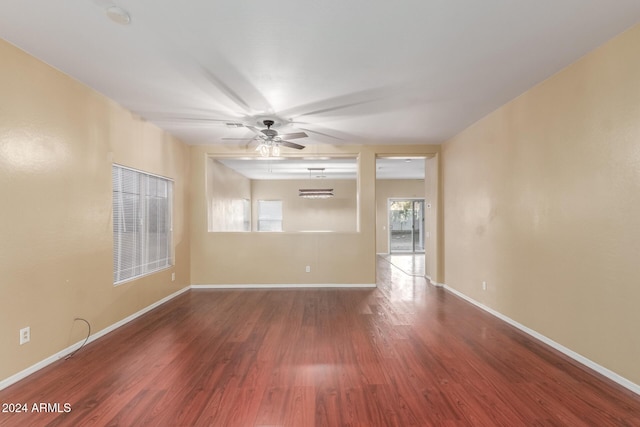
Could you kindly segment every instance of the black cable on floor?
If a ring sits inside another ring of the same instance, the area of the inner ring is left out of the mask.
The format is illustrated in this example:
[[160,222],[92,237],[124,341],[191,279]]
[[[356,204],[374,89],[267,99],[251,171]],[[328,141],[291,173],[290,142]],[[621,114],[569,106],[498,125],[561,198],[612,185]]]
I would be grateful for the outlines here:
[[80,320],[86,323],[88,327],[88,332],[87,336],[81,346],[65,357],[65,361],[69,359],[77,353],[80,349],[84,347],[88,340],[91,334],[91,328],[90,324],[86,319],[80,318],[75,318],[74,321],[76,320]]

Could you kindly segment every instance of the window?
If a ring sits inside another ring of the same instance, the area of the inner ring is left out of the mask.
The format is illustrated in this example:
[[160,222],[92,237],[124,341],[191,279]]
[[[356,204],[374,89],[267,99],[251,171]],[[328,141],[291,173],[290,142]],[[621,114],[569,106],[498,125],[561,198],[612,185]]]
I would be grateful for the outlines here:
[[258,231],[282,231],[282,200],[258,200]]
[[112,166],[113,198],[113,222],[114,244],[113,250],[114,272],[114,284],[118,284],[168,267],[172,265],[172,181],[164,178],[116,165]]

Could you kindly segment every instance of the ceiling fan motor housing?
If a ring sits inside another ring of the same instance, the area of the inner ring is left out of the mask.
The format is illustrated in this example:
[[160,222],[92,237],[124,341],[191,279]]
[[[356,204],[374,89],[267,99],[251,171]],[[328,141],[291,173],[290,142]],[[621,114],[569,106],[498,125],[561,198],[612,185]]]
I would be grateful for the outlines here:
[[274,122],[273,120],[265,119],[267,120],[263,120],[263,124],[268,127],[266,128],[268,129],[263,129],[261,132],[265,135],[270,138],[272,138],[278,135],[278,131],[270,129],[271,126],[273,126]]

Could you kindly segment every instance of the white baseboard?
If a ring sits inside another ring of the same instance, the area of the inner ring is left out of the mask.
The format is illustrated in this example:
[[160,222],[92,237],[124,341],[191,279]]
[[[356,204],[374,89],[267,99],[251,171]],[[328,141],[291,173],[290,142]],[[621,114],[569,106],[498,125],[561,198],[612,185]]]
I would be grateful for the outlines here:
[[[192,285],[175,292],[127,317],[91,335],[87,340],[87,344],[107,334],[124,325],[183,293],[191,289],[267,289],[290,288],[376,288],[376,283],[371,284],[249,284],[229,285],[225,284],[217,285]],[[11,376],[0,381],[0,391],[34,373],[43,368],[65,357],[81,346],[84,340],[81,340],[35,364]]]
[[513,326],[525,333],[559,351],[579,363],[606,377],[640,396],[640,386],[631,381],[562,345],[539,333],[500,313],[460,292],[444,284],[436,285],[441,286],[448,291]]
[[[434,286],[441,287],[500,319],[568,356],[576,361],[608,378],[640,396],[640,386],[604,367],[504,315],[452,288],[444,284],[438,283],[427,277]],[[184,288],[152,304],[137,312],[90,336],[86,343],[94,341],[101,337],[150,311],[190,289],[272,289],[295,288],[375,288],[377,284],[240,284],[238,285],[193,285]],[[82,344],[82,340],[43,360],[5,379],[0,381],[0,391],[69,354]]]
[[[84,339],[27,368],[7,378],[0,381],[0,390],[1,390],[21,380],[43,368],[65,357],[84,343]],[[87,344],[109,333],[161,305],[190,289],[188,286],[152,304],[129,316],[91,335],[87,340]]]
[[426,275],[425,276],[425,277],[433,286],[438,287],[444,287],[446,286],[442,283],[439,283],[433,280],[430,276]]
[[375,288],[377,284],[373,283],[374,284],[209,284],[191,285],[191,289],[223,289],[227,290],[232,289],[264,289],[307,288]]

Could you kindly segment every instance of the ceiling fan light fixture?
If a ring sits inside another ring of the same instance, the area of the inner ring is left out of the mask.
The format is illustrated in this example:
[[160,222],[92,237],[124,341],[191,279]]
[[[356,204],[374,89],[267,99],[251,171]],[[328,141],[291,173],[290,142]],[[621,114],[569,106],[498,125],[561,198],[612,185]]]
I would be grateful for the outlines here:
[[257,148],[257,149],[262,157],[269,157],[270,151],[268,145],[264,143],[261,143]]
[[272,156],[279,157],[280,155],[280,148],[277,144],[273,146],[271,152]]

